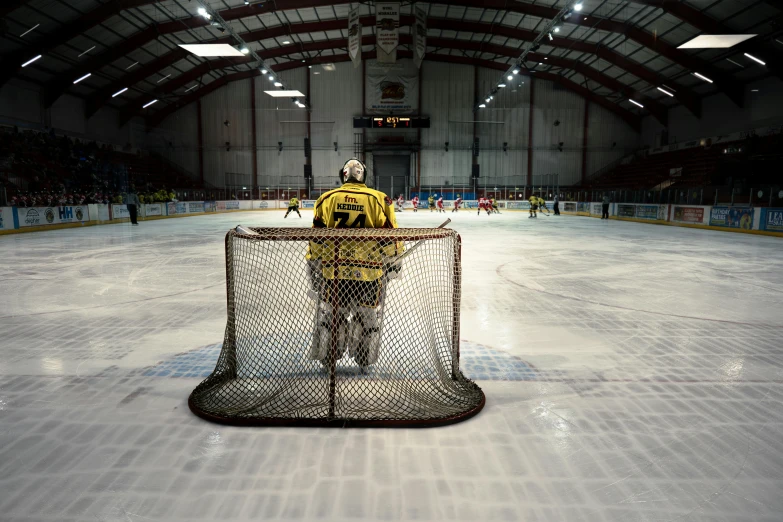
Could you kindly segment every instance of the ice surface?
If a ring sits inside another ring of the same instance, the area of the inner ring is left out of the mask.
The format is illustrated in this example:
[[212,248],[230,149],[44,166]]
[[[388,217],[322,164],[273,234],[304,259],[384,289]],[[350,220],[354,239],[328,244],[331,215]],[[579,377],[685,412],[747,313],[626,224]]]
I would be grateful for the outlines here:
[[435,226],[448,216],[463,237],[462,368],[477,377],[488,398],[485,411],[463,424],[427,430],[336,430],[232,428],[207,423],[188,412],[186,400],[191,390],[214,366],[226,321],[223,235],[232,226],[309,226],[309,212],[283,220],[284,211],[228,214],[146,222],[137,227],[115,225],[0,237],[0,521],[110,521],[319,520],[781,521],[783,511],[783,239],[563,216],[528,219],[525,213],[476,216],[475,212],[432,214],[426,211],[399,215],[400,226]]

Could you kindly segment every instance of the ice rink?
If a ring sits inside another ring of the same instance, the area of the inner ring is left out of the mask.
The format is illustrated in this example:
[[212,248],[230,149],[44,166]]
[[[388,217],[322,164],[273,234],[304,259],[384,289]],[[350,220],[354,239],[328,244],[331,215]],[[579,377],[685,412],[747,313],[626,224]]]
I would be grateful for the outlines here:
[[0,237],[0,521],[16,521],[419,520],[511,521],[754,521],[783,521],[783,239],[568,216],[529,218],[523,212],[479,217],[474,211],[440,214],[407,211],[398,217],[400,226],[436,226],[449,216],[463,239],[462,369],[486,391],[487,405],[479,415],[461,424],[434,429],[350,429],[235,428],[211,424],[191,414],[186,403],[190,391],[214,368],[226,321],[224,235],[231,226],[310,226],[312,212],[283,219],[283,211],[236,213],[54,231]]

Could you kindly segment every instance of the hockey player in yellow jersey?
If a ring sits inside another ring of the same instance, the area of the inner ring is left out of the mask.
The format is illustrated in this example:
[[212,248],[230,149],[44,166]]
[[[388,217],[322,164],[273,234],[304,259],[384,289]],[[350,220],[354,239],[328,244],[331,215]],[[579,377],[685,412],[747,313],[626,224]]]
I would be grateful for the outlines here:
[[537,203],[539,210],[542,214],[545,209],[549,214],[549,211],[546,205],[546,202],[543,198],[539,197],[537,199]]
[[[331,368],[332,336],[337,333],[337,360],[347,351],[363,369],[375,363],[379,355],[383,297],[388,281],[399,277],[400,265],[393,260],[404,251],[402,243],[393,241],[353,241],[345,239],[336,246],[333,241],[310,241],[307,257],[312,292],[318,296],[318,310],[316,320],[316,331],[310,353],[311,359],[320,361],[329,372]],[[324,194],[315,202],[313,228],[397,228],[392,200],[381,192],[365,186],[366,168],[358,159],[350,159],[340,171],[341,187]],[[334,304],[338,305],[337,332],[333,332]],[[340,261],[338,265],[332,264],[336,256]]]
[[532,196],[529,198],[530,208],[530,213],[529,218],[537,218],[536,214],[538,207],[538,197],[534,195],[530,195]]
[[430,212],[434,211],[436,209],[435,204],[435,199],[433,195],[431,194],[428,198],[428,205]]
[[294,211],[298,214],[300,218],[302,217],[300,213],[298,208],[299,202],[297,198],[296,197],[292,197],[289,202],[288,210],[287,211],[284,217],[285,218],[287,218],[288,214]]

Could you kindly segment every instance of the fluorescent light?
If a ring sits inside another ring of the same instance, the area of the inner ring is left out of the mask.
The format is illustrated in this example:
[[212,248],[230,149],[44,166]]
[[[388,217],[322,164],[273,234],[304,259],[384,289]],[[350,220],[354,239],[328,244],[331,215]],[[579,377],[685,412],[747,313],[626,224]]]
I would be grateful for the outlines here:
[[547,58],[549,57],[544,57],[545,60],[549,59]]
[[96,46],[93,46],[90,48],[78,55],[78,57],[80,57],[94,49],[95,49]]
[[579,2],[575,4],[573,8],[576,11],[581,11],[583,7],[583,4],[580,2]]
[[153,100],[144,105],[143,108],[146,108],[152,105],[158,101],[156,98],[155,100]]
[[710,83],[713,83],[713,81],[705,76],[700,74],[696,72],[693,73],[693,74],[703,80]]
[[242,52],[238,50],[234,47],[228,44],[179,44],[180,47],[192,53],[197,56],[206,57],[244,56]]
[[267,69],[263,69],[260,71],[262,75],[268,74],[266,73],[268,72]]
[[511,75],[510,75],[506,78],[510,81],[513,80],[513,76]]
[[741,68],[744,68],[744,66],[728,58],[726,58],[729,62]]
[[644,105],[632,99],[629,99],[630,102],[642,108],[644,108]]
[[323,64],[322,67],[324,70],[332,72],[332,71],[336,71],[336,66],[332,63],[326,63],[328,64]]
[[275,82],[274,85],[276,87],[281,87],[284,85],[280,82]]
[[316,71],[312,74],[317,75],[321,74],[320,73],[319,71]]
[[484,108],[487,106],[484,104],[480,104],[479,106],[480,108]]
[[167,78],[171,76],[171,74],[169,74],[165,76],[157,81],[156,83],[159,83]]
[[138,62],[135,62],[126,68],[126,70],[128,70],[138,64],[140,62],[136,61]]
[[273,97],[304,97],[304,94],[297,90],[269,90],[267,91],[263,91],[267,94]]
[[674,94],[660,87],[657,87],[658,90],[663,93],[671,97],[674,97]]
[[249,54],[250,50],[246,47],[242,47],[240,50],[241,53],[246,55]]
[[744,55],[745,56],[754,61],[762,65],[766,65],[766,63],[758,58],[755,57],[747,53],[743,53]]
[[194,85],[184,91],[185,92],[189,92],[189,91],[194,89],[199,85],[197,84],[195,85]]
[[117,92],[112,95],[112,98],[116,97],[123,93],[127,91],[129,89],[126,87]]
[[694,49],[717,48],[729,48],[758,35],[755,34],[736,34],[734,35],[700,35],[684,43],[677,48],[682,49]]
[[677,92],[677,90],[672,88],[669,86],[665,84],[662,84],[662,88],[663,87],[672,92]]
[[506,86],[506,84],[505,83],[502,83],[498,84],[498,87],[501,88],[505,88]]
[[285,45],[292,43],[288,40],[284,40],[286,41],[281,42]]
[[20,38],[23,37],[40,26],[40,24],[36,24],[35,26],[29,29],[21,35],[20,34]]
[[87,78],[91,76],[91,73],[87,73],[87,74],[79,78],[72,83],[75,84],[76,84]]
[[553,39],[553,37],[551,33],[548,33],[548,37],[551,42]]
[[25,67],[31,64],[36,61],[42,57],[42,55],[37,55],[37,56],[31,59],[23,64],[22,67]]
[[751,89],[751,92],[759,92],[759,89]]

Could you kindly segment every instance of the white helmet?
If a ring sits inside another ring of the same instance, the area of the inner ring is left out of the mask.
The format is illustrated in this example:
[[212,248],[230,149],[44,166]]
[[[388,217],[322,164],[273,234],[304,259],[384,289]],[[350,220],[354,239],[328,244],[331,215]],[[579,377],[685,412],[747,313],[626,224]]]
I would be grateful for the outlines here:
[[351,158],[346,162],[341,170],[340,177],[342,183],[352,182],[361,183],[365,183],[366,177],[366,167],[361,161],[355,158]]

